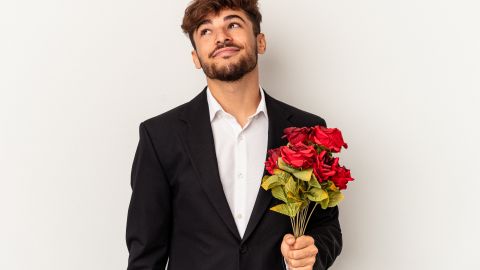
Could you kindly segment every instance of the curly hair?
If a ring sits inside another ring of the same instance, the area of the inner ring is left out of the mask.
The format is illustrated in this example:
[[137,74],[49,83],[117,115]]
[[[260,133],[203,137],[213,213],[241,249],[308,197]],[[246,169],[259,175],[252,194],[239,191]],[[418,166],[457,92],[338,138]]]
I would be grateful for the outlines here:
[[262,17],[258,7],[258,0],[193,0],[188,6],[185,11],[185,13],[181,27],[184,33],[188,35],[194,49],[197,49],[193,39],[193,34],[205,17],[212,13],[218,15],[223,9],[242,10],[246,13],[253,26],[253,30],[255,37],[261,32],[260,25]]

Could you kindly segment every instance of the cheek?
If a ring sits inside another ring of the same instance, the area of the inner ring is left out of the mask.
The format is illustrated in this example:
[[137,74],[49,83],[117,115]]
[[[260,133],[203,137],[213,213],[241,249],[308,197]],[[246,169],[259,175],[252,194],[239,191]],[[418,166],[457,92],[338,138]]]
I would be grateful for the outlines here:
[[203,44],[199,50],[200,56],[203,59],[208,59],[210,54],[214,49],[215,48],[210,46],[204,45]]

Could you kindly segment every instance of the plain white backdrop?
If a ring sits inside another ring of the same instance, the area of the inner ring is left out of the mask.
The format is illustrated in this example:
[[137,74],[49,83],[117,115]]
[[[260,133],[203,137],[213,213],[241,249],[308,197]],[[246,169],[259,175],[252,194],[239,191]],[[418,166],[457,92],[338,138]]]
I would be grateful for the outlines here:
[[[480,269],[478,254],[480,220],[478,195],[480,187],[479,164],[480,39],[479,1],[456,0],[412,0],[396,1],[374,0],[259,0],[263,18],[262,29],[267,39],[267,53],[259,57],[261,84],[272,96],[325,118],[329,126],[341,128],[350,147],[341,156],[345,165],[351,169],[356,180],[350,183],[339,209],[344,239],[344,249],[331,270]],[[18,270],[29,269],[110,270],[126,268],[128,254],[125,242],[126,217],[130,195],[130,172],[138,137],[138,123],[192,99],[206,84],[203,72],[194,68],[190,55],[191,44],[179,27],[188,1],[62,0],[29,1],[25,0],[4,0],[0,5],[0,269]]]

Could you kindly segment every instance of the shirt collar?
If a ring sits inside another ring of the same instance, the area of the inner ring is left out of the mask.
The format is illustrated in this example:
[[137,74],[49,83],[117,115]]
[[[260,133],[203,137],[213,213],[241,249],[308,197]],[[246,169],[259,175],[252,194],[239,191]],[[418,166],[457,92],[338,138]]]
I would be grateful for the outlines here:
[[[212,122],[216,114],[220,111],[224,113],[226,113],[218,102],[213,96],[210,89],[209,89],[207,85],[207,98],[209,110],[210,118],[210,122]],[[263,88],[259,84],[260,95],[261,93],[261,99],[257,107],[256,111],[252,116],[252,117],[262,112],[263,112],[266,117],[268,118],[265,102],[265,97]]]

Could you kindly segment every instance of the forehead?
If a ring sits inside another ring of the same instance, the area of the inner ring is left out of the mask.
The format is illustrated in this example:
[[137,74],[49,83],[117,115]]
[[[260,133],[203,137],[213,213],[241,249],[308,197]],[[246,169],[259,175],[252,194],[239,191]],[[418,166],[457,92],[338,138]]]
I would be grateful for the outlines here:
[[197,27],[197,29],[204,25],[211,24],[215,21],[227,21],[231,20],[236,19],[243,21],[244,23],[248,23],[248,17],[244,11],[231,9],[226,8],[221,10],[216,15],[213,11],[201,19]]

